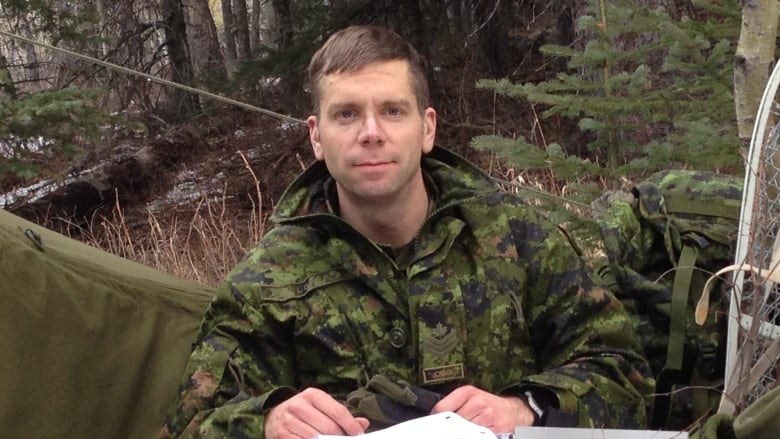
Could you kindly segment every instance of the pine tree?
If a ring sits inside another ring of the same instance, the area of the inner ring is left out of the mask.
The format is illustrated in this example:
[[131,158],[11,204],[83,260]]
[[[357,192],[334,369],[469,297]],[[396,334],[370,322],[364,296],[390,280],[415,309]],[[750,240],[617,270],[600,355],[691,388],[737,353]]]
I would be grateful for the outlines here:
[[[97,147],[103,126],[108,126],[119,118],[109,115],[98,107],[98,102],[105,90],[87,87],[72,79],[62,82],[71,82],[60,87],[52,87],[53,66],[62,66],[62,59],[38,57],[43,49],[7,38],[0,59],[0,178],[30,179],[40,174],[53,173],[71,159]],[[0,18],[9,25],[2,30],[18,35],[17,23],[23,23],[34,28],[36,42],[69,48],[87,46],[90,38],[80,31],[94,19],[90,4],[67,5],[54,2],[9,0],[0,7]],[[23,55],[17,49],[21,46],[30,47]]]
[[[640,178],[659,169],[690,167],[706,170],[731,169],[741,163],[732,96],[732,69],[735,43],[739,34],[740,10],[738,1],[699,2],[689,8],[689,14],[676,18],[662,8],[651,8],[630,0],[590,0],[587,12],[578,21],[578,29],[588,40],[579,48],[549,45],[541,47],[546,56],[566,58],[568,69],[553,79],[539,83],[516,84],[506,79],[480,81],[478,86],[546,107],[543,117],[559,116],[576,123],[586,144],[585,153],[578,156],[570,153],[577,145],[534,145],[524,138],[511,139],[497,136],[476,137],[471,144],[476,148],[495,151],[514,167],[521,169],[547,168],[559,179],[570,179],[585,176],[599,177],[609,182],[621,177]],[[595,193],[579,187],[582,201],[590,201]]]
[[46,90],[16,98],[0,94],[0,159],[0,179],[6,174],[14,174],[24,179],[35,177],[41,170],[49,167],[54,157],[71,158],[85,152],[84,148],[95,143],[101,134],[101,126],[110,122],[111,118],[95,106],[93,101],[100,93],[96,90],[84,90],[72,87],[61,89]]

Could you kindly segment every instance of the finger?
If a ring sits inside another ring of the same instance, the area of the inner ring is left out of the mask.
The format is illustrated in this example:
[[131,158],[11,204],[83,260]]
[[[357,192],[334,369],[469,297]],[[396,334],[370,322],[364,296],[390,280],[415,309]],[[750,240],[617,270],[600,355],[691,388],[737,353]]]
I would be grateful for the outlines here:
[[519,417],[523,411],[518,398],[516,406],[512,399],[498,397],[491,395],[486,397],[482,396],[477,396],[469,400],[469,402],[462,407],[458,414],[473,423],[488,428],[495,433],[506,433],[513,432],[516,426],[526,424]]
[[473,423],[487,428],[492,429],[496,425],[497,421],[496,417],[494,412],[490,410],[484,410],[480,412],[470,412],[466,415],[458,414]]
[[434,406],[431,412],[433,414],[447,411],[456,412],[468,401],[471,391],[467,385],[456,389],[444,397],[438,402]]
[[361,426],[364,432],[369,427],[370,423],[369,419],[362,417],[356,417],[355,419]]
[[265,425],[265,437],[269,439],[283,439],[294,438],[309,439],[319,433],[314,428],[302,419],[299,415],[302,409],[302,404],[293,400],[294,397],[289,400],[272,409],[267,415]]
[[[465,419],[476,423],[475,419],[479,418],[484,419],[494,413],[493,407],[490,405],[489,401],[479,395],[472,395],[465,403],[456,410],[454,412]],[[485,423],[479,425],[487,426]]]
[[494,413],[490,414],[486,413],[480,413],[471,420],[470,422],[489,429],[495,434],[508,433],[513,433],[516,425],[509,421],[498,416]]
[[311,439],[321,433],[311,426],[303,422],[302,422],[293,430],[288,431],[292,437],[296,437],[302,439]]
[[345,433],[336,421],[317,407],[328,404],[328,400],[333,400],[330,396],[317,389],[306,389],[271,410],[268,416],[266,424],[266,435],[270,438],[276,438],[299,437],[305,439],[309,439],[318,434],[327,434],[340,435]]
[[343,430],[338,423],[312,405],[308,404],[292,407],[290,408],[291,413],[297,421],[296,428],[290,430],[299,436],[301,436],[305,439],[309,439],[317,434],[338,435],[344,434]]
[[327,423],[327,431],[322,431],[322,433],[329,434],[340,434],[355,435],[365,433],[365,428],[349,411],[344,405],[337,401],[328,394],[318,389],[312,389],[307,396],[314,409],[323,415],[325,419],[320,419],[321,425],[325,428]]

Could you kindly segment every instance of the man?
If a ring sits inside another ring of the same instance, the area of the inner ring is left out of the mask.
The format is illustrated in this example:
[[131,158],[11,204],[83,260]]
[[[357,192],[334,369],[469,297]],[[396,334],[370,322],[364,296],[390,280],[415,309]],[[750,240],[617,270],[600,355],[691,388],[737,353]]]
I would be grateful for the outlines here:
[[497,433],[512,432],[517,425],[643,426],[645,396],[652,391],[653,383],[621,304],[605,290],[595,287],[573,247],[561,231],[512,194],[499,192],[485,175],[468,162],[434,145],[437,112],[429,106],[424,60],[397,34],[375,26],[353,26],[335,33],[313,57],[308,70],[316,113],[307,120],[316,163],[290,184],[271,218],[276,225],[231,273],[207,312],[175,408],[171,411],[160,436],[309,438],[317,434],[357,435],[369,429],[369,420],[345,400],[371,377],[384,377],[414,392],[440,393],[444,397],[420,414],[452,411]]

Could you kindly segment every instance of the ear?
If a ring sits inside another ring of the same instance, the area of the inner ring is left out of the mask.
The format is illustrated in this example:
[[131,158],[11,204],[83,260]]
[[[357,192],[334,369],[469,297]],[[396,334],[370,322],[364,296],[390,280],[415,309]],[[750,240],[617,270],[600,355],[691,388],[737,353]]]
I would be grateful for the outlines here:
[[317,115],[312,115],[307,118],[307,125],[308,125],[310,141],[315,159],[319,161],[324,159],[320,138],[317,120]]
[[431,106],[425,109],[423,117],[423,139],[422,152],[425,154],[429,153],[433,148],[435,139],[436,127],[437,120],[436,119],[436,111]]

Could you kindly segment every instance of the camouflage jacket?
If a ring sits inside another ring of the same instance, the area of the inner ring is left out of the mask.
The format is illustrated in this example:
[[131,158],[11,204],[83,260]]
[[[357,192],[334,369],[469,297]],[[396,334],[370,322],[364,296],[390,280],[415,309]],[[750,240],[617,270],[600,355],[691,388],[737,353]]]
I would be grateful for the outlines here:
[[341,401],[368,376],[380,373],[439,391],[468,383],[499,395],[531,387],[547,388],[557,396],[561,411],[570,413],[580,426],[644,427],[645,399],[655,386],[646,362],[641,356],[625,309],[609,292],[594,286],[577,252],[562,231],[514,195],[499,191],[477,167],[439,147],[423,159],[423,168],[436,205],[401,262],[358,232],[334,213],[326,194],[332,181],[323,163],[313,164],[287,189],[272,218],[276,225],[227,278],[207,312],[174,407],[170,411],[161,436],[235,437],[262,437],[265,413],[272,407],[305,387],[319,387]]

